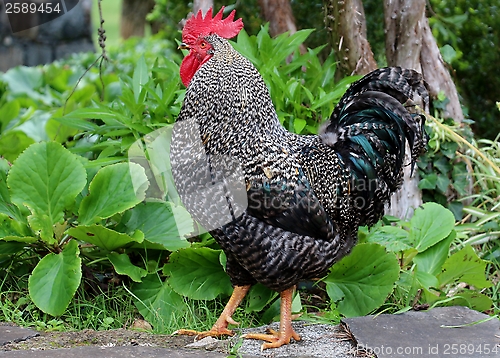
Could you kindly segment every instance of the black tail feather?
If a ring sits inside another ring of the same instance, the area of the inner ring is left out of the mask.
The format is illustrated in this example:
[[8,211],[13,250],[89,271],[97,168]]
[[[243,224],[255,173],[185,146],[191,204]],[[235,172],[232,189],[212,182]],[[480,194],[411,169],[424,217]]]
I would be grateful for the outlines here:
[[416,104],[427,110],[429,103],[429,97],[421,75],[412,70],[405,70],[398,67],[378,69],[367,75],[355,83],[348,89],[335,109],[329,121],[319,133],[323,142],[335,148],[337,152],[350,172],[353,180],[353,188],[351,195],[362,198],[366,205],[363,215],[367,217],[360,221],[370,224],[377,220],[383,211],[383,205],[389,198],[390,194],[401,186],[405,152],[405,144],[407,140],[411,151],[412,170],[415,161],[424,149],[426,144],[424,129],[425,116],[418,113]]

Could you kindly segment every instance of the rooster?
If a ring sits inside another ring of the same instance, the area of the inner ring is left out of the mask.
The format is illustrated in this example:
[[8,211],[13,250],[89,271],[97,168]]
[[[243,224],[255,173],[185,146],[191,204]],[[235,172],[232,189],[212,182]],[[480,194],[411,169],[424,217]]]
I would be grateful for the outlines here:
[[230,277],[234,290],[220,317],[209,331],[178,330],[178,334],[196,335],[200,338],[234,334],[227,325],[237,323],[231,317],[252,285],[260,283],[281,294],[279,332],[272,331],[267,334],[246,334],[246,338],[263,340],[262,349],[278,347],[301,339],[293,328],[291,306],[295,287],[299,281],[324,277],[332,265],[349,252],[355,244],[359,226],[373,224],[380,219],[391,194],[401,186],[406,142],[410,149],[412,166],[425,146],[423,131],[424,115],[413,113],[417,96],[427,107],[428,97],[421,75],[414,71],[395,67],[376,70],[351,85],[317,135],[299,135],[288,132],[280,123],[264,81],[254,66],[231,46],[228,39],[237,35],[243,26],[242,19],[234,20],[235,10],[224,20],[222,8],[213,19],[211,8],[204,17],[201,12],[187,20],[183,29],[180,48],[190,50],[180,66],[180,76],[187,90],[177,122],[182,130],[174,131],[170,156],[175,184],[182,200],[195,219],[208,229],[227,256],[226,271]]

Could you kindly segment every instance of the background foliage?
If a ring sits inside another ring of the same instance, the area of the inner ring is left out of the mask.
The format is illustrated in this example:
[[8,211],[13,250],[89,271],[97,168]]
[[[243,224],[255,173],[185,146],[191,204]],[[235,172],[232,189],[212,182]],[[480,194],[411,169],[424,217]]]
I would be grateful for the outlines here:
[[[0,214],[0,318],[45,329],[91,328],[104,329],[123,326],[140,316],[151,322],[156,332],[168,332],[184,326],[200,330],[212,326],[231,287],[224,271],[224,255],[209,234],[196,235],[196,226],[169,190],[168,162],[155,156],[155,151],[167,149],[169,128],[178,114],[185,93],[177,75],[181,58],[173,40],[153,38],[128,41],[109,54],[111,59],[101,75],[95,67],[80,78],[94,60],[96,54],[85,54],[45,66],[13,68],[0,76]],[[417,211],[409,223],[387,217],[373,228],[360,230],[360,244],[319,283],[307,283],[295,299],[293,309],[312,321],[337,321],[340,315],[351,316],[386,310],[396,312],[429,305],[462,304],[497,315],[499,307],[498,287],[500,258],[499,235],[499,142],[474,139],[469,132],[460,132],[452,122],[434,118],[429,123],[430,151],[420,164],[422,186],[430,202]],[[302,134],[315,133],[320,122],[327,118],[353,78],[334,83],[335,65],[331,60],[321,61],[325,46],[313,46],[301,57],[297,47],[315,32],[302,30],[290,37],[283,35],[271,40],[265,26],[253,32],[242,31],[233,45],[256,65],[270,89],[281,122],[288,129]],[[280,313],[277,294],[257,284],[234,319],[250,324],[268,323]],[[472,190],[465,190],[465,179],[472,175]]]
[[[500,98],[500,86],[496,66],[500,59],[500,14],[498,0],[453,0],[441,1],[433,0],[428,3],[428,16],[435,36],[441,49],[444,61],[449,64],[468,116],[476,123],[472,126],[479,137],[485,137],[493,140],[500,131],[500,114],[495,104]],[[314,48],[328,43],[328,34],[324,25],[323,1],[319,0],[291,1],[298,29],[316,29],[305,41],[308,47]],[[376,0],[363,0],[367,24],[367,35],[379,67],[386,66],[383,4]],[[176,0],[157,0],[157,13],[154,17],[166,24],[165,36],[171,38],[178,27],[178,19],[184,18],[190,10],[186,3]],[[245,18],[245,28],[249,34],[255,34],[259,31],[262,21],[257,0],[249,0],[243,4],[229,5],[222,1],[214,1],[215,9],[225,5],[229,9],[236,8],[239,16]],[[325,48],[319,56],[323,60],[330,54],[331,48]]]

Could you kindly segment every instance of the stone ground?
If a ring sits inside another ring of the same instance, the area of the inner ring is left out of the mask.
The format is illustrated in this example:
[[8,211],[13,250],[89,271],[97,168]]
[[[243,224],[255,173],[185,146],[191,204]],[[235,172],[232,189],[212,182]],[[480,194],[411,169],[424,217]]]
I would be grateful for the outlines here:
[[[301,341],[276,349],[260,351],[261,342],[252,340],[242,340],[236,337],[225,340],[204,339],[193,344],[193,338],[182,336],[155,335],[145,332],[121,329],[108,331],[97,331],[87,330],[76,332],[38,332],[4,323],[0,325],[0,358],[57,358],[61,357],[88,358],[123,358],[127,357],[156,358],[223,358],[229,357],[258,358],[311,358],[384,357],[476,357],[500,357],[500,324],[499,320],[463,307],[434,308],[429,311],[409,312],[398,315],[380,315],[345,319],[340,326],[313,324],[301,321],[294,322],[294,328],[302,337]],[[266,327],[243,329],[241,333],[253,331],[263,332]],[[272,328],[276,329],[278,324],[272,324]]]

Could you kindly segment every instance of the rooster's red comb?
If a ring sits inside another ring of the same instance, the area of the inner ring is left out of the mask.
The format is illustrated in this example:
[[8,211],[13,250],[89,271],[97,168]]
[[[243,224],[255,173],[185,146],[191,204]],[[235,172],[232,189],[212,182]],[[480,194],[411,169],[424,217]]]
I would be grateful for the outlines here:
[[232,11],[226,19],[222,19],[224,7],[222,7],[212,20],[212,7],[208,10],[204,18],[200,9],[195,17],[194,15],[186,21],[182,34],[182,42],[187,43],[194,42],[201,35],[207,35],[215,33],[221,37],[228,39],[236,36],[243,27],[243,23],[241,17],[234,22],[235,10]]

